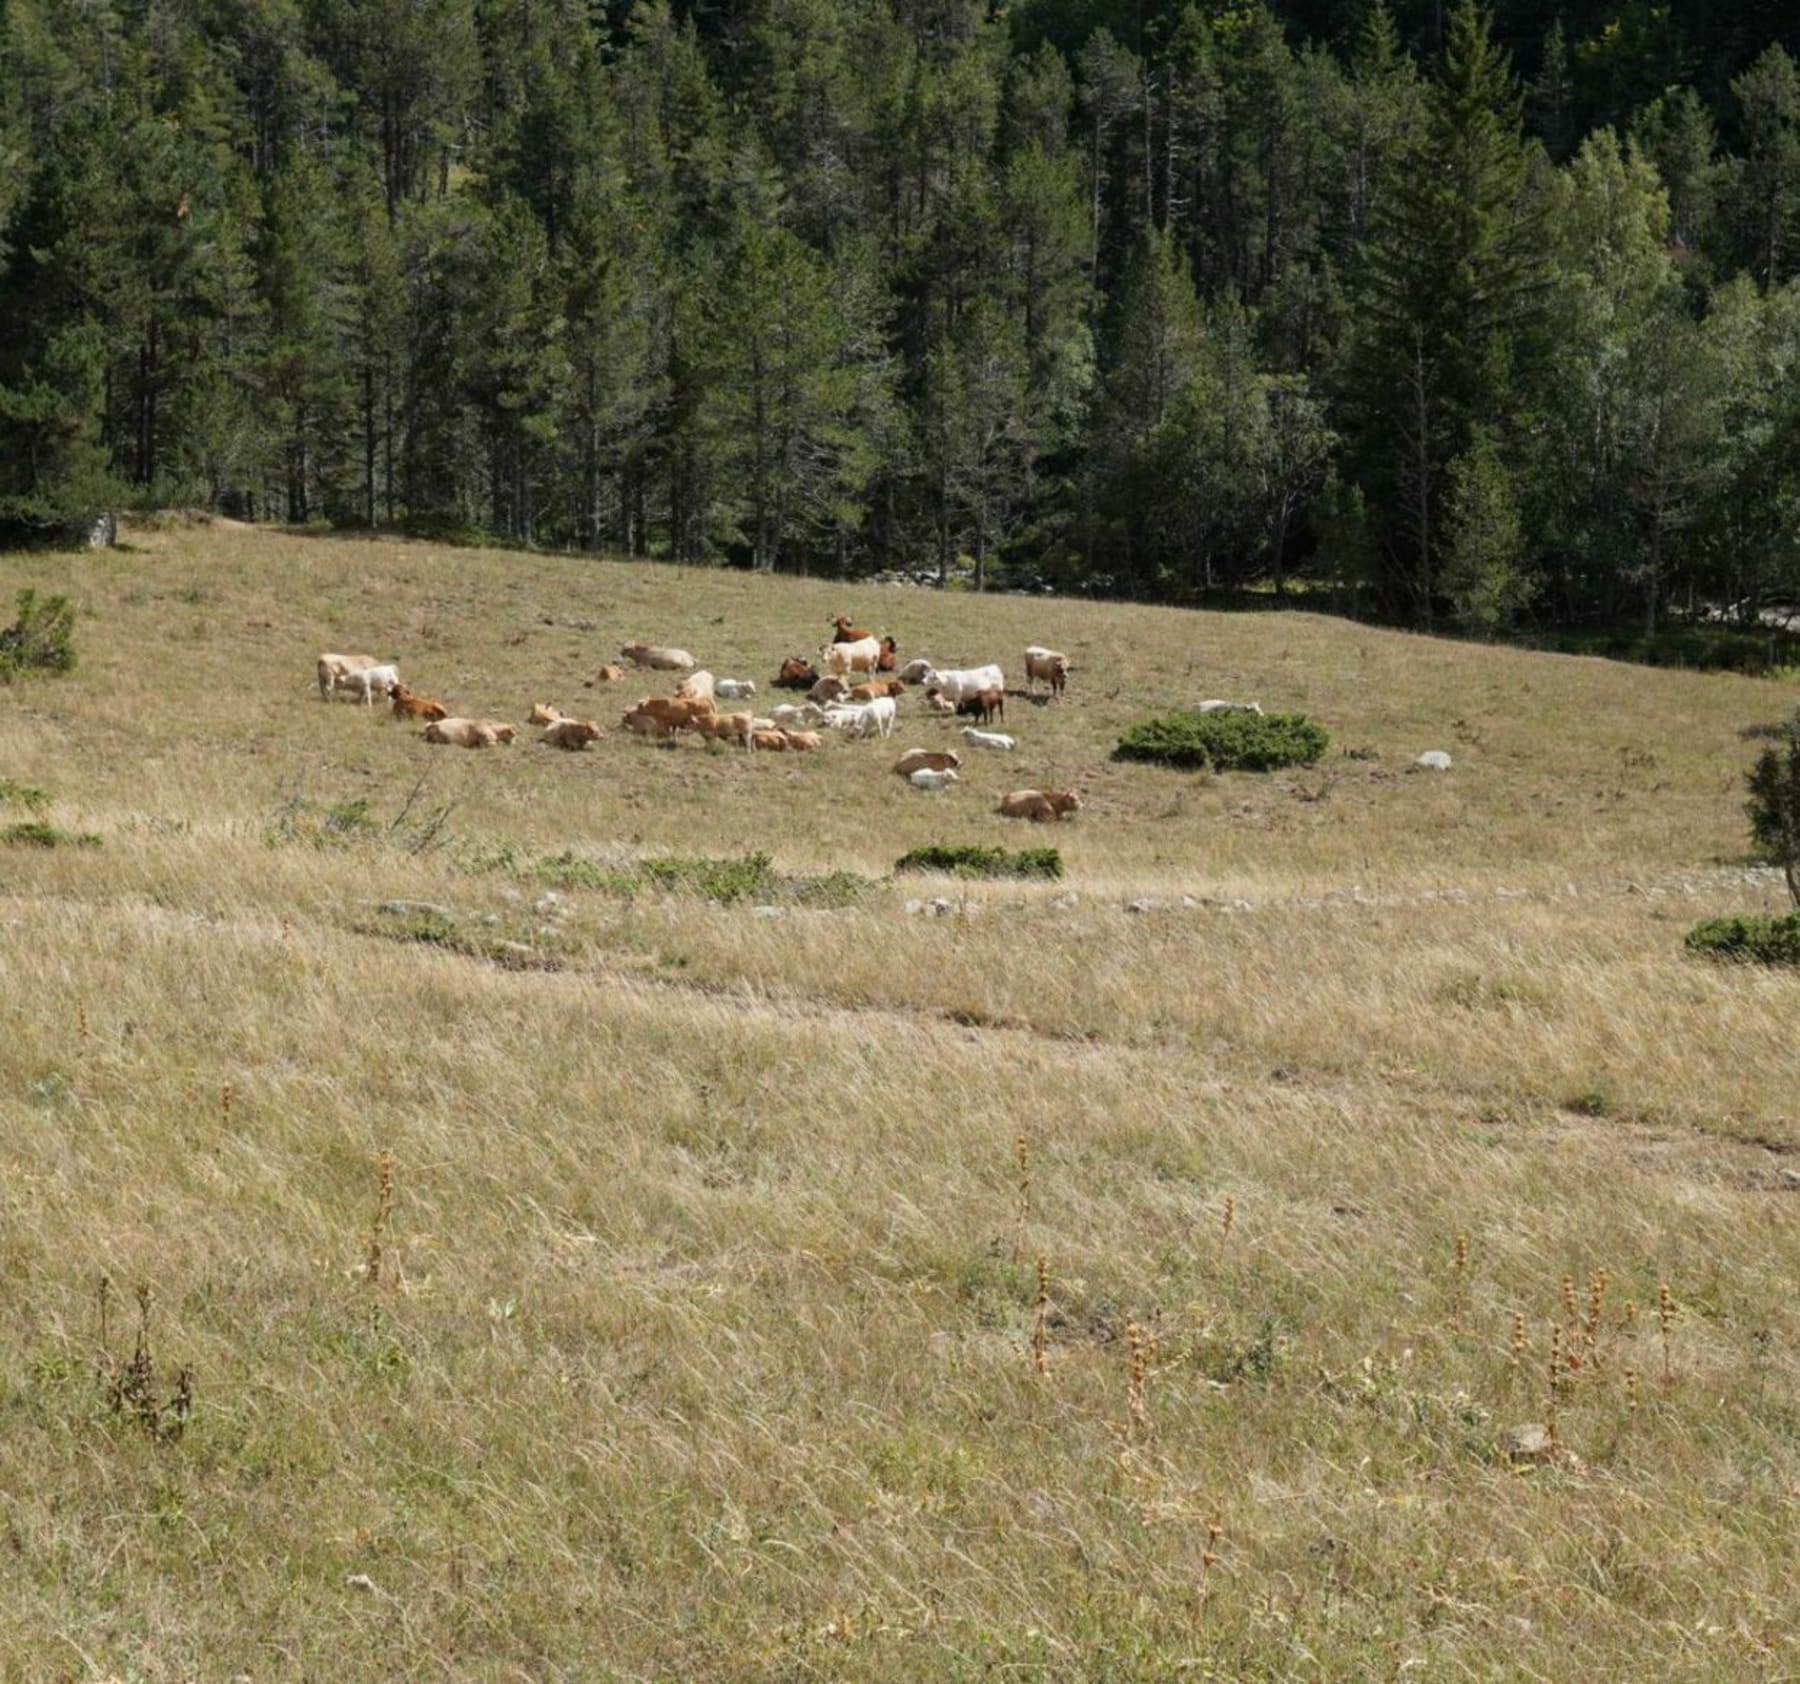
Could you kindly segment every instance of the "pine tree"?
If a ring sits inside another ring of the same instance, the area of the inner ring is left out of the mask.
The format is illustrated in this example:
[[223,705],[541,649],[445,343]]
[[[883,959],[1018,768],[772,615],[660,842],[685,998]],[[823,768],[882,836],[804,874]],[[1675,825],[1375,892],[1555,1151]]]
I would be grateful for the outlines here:
[[1363,253],[1358,330],[1348,394],[1359,429],[1359,474],[1372,509],[1388,511],[1382,545],[1393,569],[1392,582],[1425,620],[1431,617],[1443,547],[1440,506],[1448,463],[1468,449],[1477,423],[1488,428],[1498,448],[1508,450],[1534,400],[1545,295],[1544,231],[1520,133],[1520,97],[1491,34],[1491,19],[1469,0],[1461,0],[1449,19],[1444,55],[1428,95],[1425,120],[1406,148]]

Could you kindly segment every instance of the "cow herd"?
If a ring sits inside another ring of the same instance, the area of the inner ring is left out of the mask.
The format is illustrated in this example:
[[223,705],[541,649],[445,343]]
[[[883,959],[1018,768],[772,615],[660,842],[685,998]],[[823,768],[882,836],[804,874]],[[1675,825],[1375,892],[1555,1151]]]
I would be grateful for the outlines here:
[[[1005,720],[1005,675],[998,663],[951,669],[921,658],[899,667],[897,642],[838,616],[816,662],[796,655],[784,660],[771,686],[803,695],[760,714],[752,710],[722,711],[720,703],[753,703],[759,690],[754,680],[713,676],[685,649],[628,641],[618,653],[627,666],[605,665],[587,683],[591,687],[624,683],[630,670],[681,674],[671,695],[643,695],[621,716],[621,729],[669,744],[687,734],[757,752],[816,752],[830,731],[848,738],[892,739],[906,699],[917,690],[923,713],[949,721],[967,719],[961,739],[968,750],[1006,754],[1017,748],[1016,736],[987,728]],[[346,695],[372,708],[377,694],[386,699],[394,717],[422,723],[425,743],[469,748],[495,747],[513,743],[520,728],[506,721],[452,715],[445,703],[406,688],[396,664],[365,655],[325,653],[316,662],[321,700]],[[942,791],[959,781],[962,759],[956,751],[914,748],[901,754],[892,769],[919,790]],[[541,744],[577,752],[603,735],[597,722],[571,718],[549,703],[537,703],[528,716]],[[1002,815],[1052,823],[1081,808],[1077,792],[1025,790],[1005,794],[997,808]],[[1071,665],[1065,654],[1034,644],[1023,653],[1027,696],[1045,684],[1050,701],[1063,695]]]

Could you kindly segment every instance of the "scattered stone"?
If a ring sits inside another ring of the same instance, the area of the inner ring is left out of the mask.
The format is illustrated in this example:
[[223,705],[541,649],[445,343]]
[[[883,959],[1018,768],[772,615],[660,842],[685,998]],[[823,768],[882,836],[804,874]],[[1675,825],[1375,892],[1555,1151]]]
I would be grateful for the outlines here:
[[378,1587],[369,1575],[361,1573],[346,1574],[345,1583],[347,1587],[369,1593],[375,1593]]
[[1530,1423],[1513,1428],[1505,1435],[1504,1446],[1508,1459],[1516,1463],[1541,1463],[1556,1459],[1556,1448],[1546,1426],[1539,1423]]
[[501,954],[515,957],[536,959],[537,951],[528,944],[508,939],[497,944],[496,951]]
[[1159,909],[1165,904],[1158,900],[1147,898],[1140,898],[1127,903],[1125,910],[1131,914],[1145,914]]
[[775,905],[758,905],[753,908],[753,916],[766,919],[771,918],[778,918],[784,916],[785,909]]
[[1446,771],[1451,769],[1453,764],[1452,758],[1447,752],[1435,749],[1426,751],[1418,756],[1413,763],[1416,768],[1432,771]]
[[436,903],[406,900],[391,900],[380,903],[379,910],[384,915],[400,917],[433,917],[449,920],[455,916],[451,909]]
[[1080,903],[1080,896],[1076,893],[1069,893],[1060,896],[1052,903],[1055,909],[1061,911],[1068,911],[1076,909]]
[[936,897],[928,900],[910,899],[905,903],[905,912],[910,915],[942,916],[955,911],[954,903],[944,897]]

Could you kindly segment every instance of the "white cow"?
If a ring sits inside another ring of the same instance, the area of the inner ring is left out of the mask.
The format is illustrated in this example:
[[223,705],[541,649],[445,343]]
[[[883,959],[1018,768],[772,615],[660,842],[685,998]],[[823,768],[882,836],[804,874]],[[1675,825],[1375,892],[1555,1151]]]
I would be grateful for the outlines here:
[[896,718],[896,707],[893,698],[881,697],[866,703],[841,703],[832,705],[825,710],[824,723],[831,728],[844,730],[849,735],[861,736],[876,735],[885,738],[892,734]]
[[397,665],[379,663],[376,658],[369,655],[326,653],[317,657],[317,677],[321,699],[328,700],[337,692],[360,695],[365,705],[372,705],[373,696],[378,693],[385,697],[400,680]]
[[757,684],[750,680],[725,678],[714,680],[714,693],[717,699],[724,701],[737,701],[754,699],[757,694]]
[[1193,704],[1191,711],[1199,715],[1206,716],[1221,714],[1249,714],[1261,716],[1264,710],[1258,702],[1243,702],[1215,699],[1208,699]]
[[952,783],[958,781],[959,775],[956,770],[948,768],[942,769],[921,768],[913,771],[908,775],[908,780],[914,788],[933,790],[942,790]]
[[927,689],[936,689],[945,698],[953,703],[958,703],[986,689],[1004,689],[1004,676],[1001,668],[996,663],[970,669],[943,670],[933,667],[924,675],[921,681]]
[[1016,739],[1009,734],[985,731],[972,727],[964,727],[962,734],[971,747],[1010,752],[1016,748]]
[[858,672],[873,673],[877,671],[882,649],[880,640],[872,636],[855,641],[825,645],[821,651],[821,657],[829,673],[843,678]]

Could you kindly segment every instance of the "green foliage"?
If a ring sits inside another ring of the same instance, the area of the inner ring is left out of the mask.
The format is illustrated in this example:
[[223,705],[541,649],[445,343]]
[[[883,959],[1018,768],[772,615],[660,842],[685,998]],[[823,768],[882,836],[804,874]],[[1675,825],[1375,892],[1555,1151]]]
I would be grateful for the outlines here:
[[556,890],[588,890],[626,898],[650,891],[676,895],[691,895],[729,905],[749,900],[820,905],[849,905],[868,885],[868,880],[852,872],[788,875],[775,871],[769,855],[761,852],[718,858],[699,856],[666,856],[622,863],[597,860],[569,851],[532,860],[507,852],[469,855],[464,868],[478,873],[501,872]]
[[1783,870],[1792,900],[1800,907],[1800,711],[1796,712],[1775,746],[1763,750],[1747,777],[1749,795],[1746,806],[1754,847],[1761,858]]
[[1684,946],[1691,952],[1718,959],[1769,964],[1800,965],[1800,911],[1779,916],[1735,915],[1706,920],[1696,925],[1687,935]]
[[1059,851],[1048,846],[1010,850],[999,846],[977,845],[926,845],[912,850],[897,860],[894,869],[896,873],[937,872],[977,878],[1061,878],[1064,868]]
[[1267,771],[1287,766],[1311,764],[1322,756],[1329,746],[1329,732],[1303,715],[1263,715],[1247,713],[1198,714],[1179,712],[1159,716],[1130,727],[1119,740],[1116,758],[1166,765],[1184,770]]
[[77,664],[74,643],[74,609],[65,597],[58,595],[39,599],[32,589],[21,591],[16,602],[17,618],[11,625],[0,629],[0,682],[6,682],[23,673],[36,672],[67,673]]
[[999,14],[800,0],[749,9],[518,4],[518,0],[275,0],[169,8],[29,0],[0,35],[0,542],[59,542],[105,511],[196,505],[236,516],[855,576],[887,570],[1175,601],[1329,581],[1357,609],[1495,632],[1532,610],[1567,624],[1660,627],[1670,602],[1762,608],[1800,598],[1800,169],[1800,75],[1772,4],[1492,5],[1238,0],[1145,14],[1042,0]]
[[0,830],[0,842],[8,845],[52,849],[59,847],[96,848],[102,846],[102,839],[94,833],[64,831],[42,818],[12,824]]
[[40,813],[48,807],[51,798],[48,791],[39,787],[24,785],[7,778],[0,777],[0,805],[11,804],[23,807],[29,811]]

